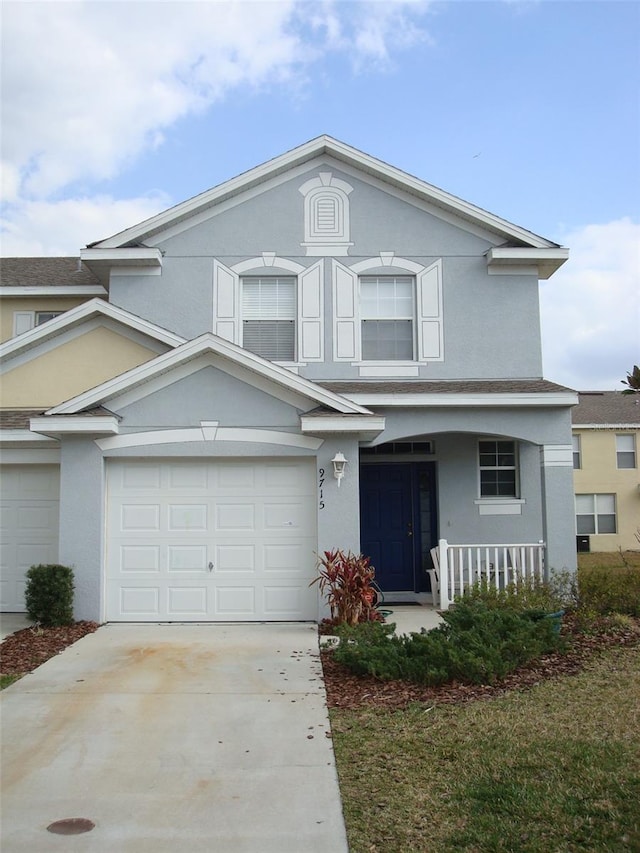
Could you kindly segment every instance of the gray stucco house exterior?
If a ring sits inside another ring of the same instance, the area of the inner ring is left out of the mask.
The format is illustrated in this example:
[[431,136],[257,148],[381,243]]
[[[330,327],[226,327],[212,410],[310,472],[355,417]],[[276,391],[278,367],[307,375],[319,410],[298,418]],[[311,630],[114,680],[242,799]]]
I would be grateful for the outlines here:
[[566,249],[324,135],[142,223],[83,249],[81,263],[105,289],[111,323],[167,331],[159,352],[145,362],[30,417],[29,434],[59,447],[59,561],[75,567],[77,617],[108,621],[315,620],[325,614],[313,580],[317,552],[338,547],[370,555],[385,595],[396,600],[429,599],[430,550],[439,542],[493,546],[542,543],[546,568],[576,568],[571,423],[576,393],[543,379],[537,282],[552,275],[569,255]]

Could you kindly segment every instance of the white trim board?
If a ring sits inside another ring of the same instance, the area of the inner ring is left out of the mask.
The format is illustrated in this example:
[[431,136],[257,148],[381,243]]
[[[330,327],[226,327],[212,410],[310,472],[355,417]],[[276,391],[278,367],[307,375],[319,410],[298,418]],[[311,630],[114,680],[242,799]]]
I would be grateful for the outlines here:
[[567,393],[475,393],[412,393],[378,394],[364,392],[344,393],[343,396],[353,401],[369,407],[430,407],[435,408],[458,407],[520,407],[571,406],[577,404],[577,394]]
[[276,430],[264,429],[212,427],[203,424],[199,427],[148,431],[137,433],[131,433],[95,440],[96,445],[104,451],[135,447],[180,443],[207,442],[230,442],[263,443],[312,450],[318,450],[325,440]]
[[107,290],[101,285],[63,286],[65,285],[55,286],[12,286],[0,287],[0,298],[5,297],[62,297],[107,296]]
[[599,431],[623,430],[627,430],[631,431],[640,429],[640,423],[595,423],[579,424],[575,423],[571,425],[573,430],[582,429],[587,429]]

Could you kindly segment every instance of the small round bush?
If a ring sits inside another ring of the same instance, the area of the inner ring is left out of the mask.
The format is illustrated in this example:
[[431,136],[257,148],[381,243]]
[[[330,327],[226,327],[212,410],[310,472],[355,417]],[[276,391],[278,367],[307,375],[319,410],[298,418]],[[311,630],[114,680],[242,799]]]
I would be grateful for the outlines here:
[[52,627],[70,625],[73,621],[74,574],[71,568],[62,565],[52,564],[41,564],[32,567],[26,572],[27,582],[25,593],[25,599],[27,612],[31,620],[45,627]]

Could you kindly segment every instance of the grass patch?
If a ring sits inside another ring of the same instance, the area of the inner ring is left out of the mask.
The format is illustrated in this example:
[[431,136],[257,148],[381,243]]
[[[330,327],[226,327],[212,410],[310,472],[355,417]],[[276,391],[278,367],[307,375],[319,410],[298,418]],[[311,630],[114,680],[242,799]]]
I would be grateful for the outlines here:
[[543,683],[528,692],[514,693],[502,698],[456,706],[412,706],[405,710],[389,712],[373,708],[330,712],[351,853],[424,853],[432,851],[515,852],[640,851],[640,658],[637,648],[617,649],[597,658],[579,675]]
[[627,551],[579,553],[577,556],[579,569],[603,568],[622,568],[629,566],[640,570],[640,550],[636,551]]
[[10,675],[2,674],[0,677],[0,690],[2,690],[9,686],[23,676],[19,674],[14,674]]

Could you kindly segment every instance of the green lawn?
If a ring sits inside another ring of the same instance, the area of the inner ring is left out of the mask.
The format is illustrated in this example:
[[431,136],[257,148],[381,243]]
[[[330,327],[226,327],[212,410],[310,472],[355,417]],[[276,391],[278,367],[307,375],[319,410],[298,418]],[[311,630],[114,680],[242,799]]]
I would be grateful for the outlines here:
[[403,711],[363,710],[330,712],[351,853],[427,853],[512,851],[516,853],[572,853],[576,851],[640,851],[640,654],[637,648],[613,650],[595,659],[580,675],[544,682],[529,691],[458,706],[413,706]]

